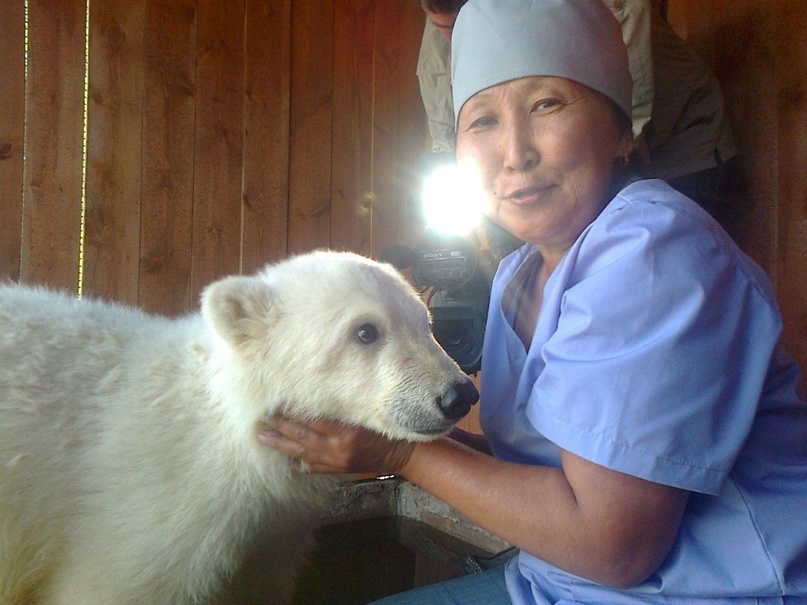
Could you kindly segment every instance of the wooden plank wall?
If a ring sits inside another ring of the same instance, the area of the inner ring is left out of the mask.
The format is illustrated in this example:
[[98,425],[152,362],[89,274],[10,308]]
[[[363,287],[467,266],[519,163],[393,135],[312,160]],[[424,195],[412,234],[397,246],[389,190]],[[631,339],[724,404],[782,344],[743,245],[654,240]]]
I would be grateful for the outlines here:
[[[0,271],[2,277],[76,289],[81,278],[83,290],[171,314],[194,307],[201,287],[224,273],[250,272],[265,262],[319,246],[351,249],[376,256],[387,244],[416,242],[420,227],[405,216],[414,169],[427,137],[414,72],[424,15],[408,0],[83,0],[27,0],[28,42],[24,39],[25,1],[0,0]],[[668,0],[671,23],[715,71],[723,86],[740,151],[740,169],[734,180],[736,204],[729,229],[741,245],[771,275],[784,314],[786,346],[807,369],[807,0]],[[88,52],[87,128],[84,132],[85,64]],[[83,238],[83,274],[78,273]]]
[[405,218],[413,191],[410,178],[427,138],[414,74],[423,16],[414,2],[376,2],[369,0],[28,0],[0,0],[0,81],[4,82],[0,113],[0,276],[74,290],[141,305],[150,310],[175,315],[195,306],[201,288],[220,275],[252,271],[271,260],[318,247],[349,249],[375,256],[388,244],[411,241],[423,227]]
[[739,171],[734,176],[734,210],[730,219],[729,230],[744,250],[764,268],[773,281],[782,311],[785,327],[784,341],[790,353],[800,362],[803,372],[807,371],[807,0],[669,0],[669,19],[676,30],[712,68],[722,85],[739,152]]

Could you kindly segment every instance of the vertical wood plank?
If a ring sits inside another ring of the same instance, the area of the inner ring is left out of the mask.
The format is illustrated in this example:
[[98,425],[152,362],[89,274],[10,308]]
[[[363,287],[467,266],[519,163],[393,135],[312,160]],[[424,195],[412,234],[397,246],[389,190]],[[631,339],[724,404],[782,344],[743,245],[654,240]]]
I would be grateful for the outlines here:
[[431,140],[428,131],[427,120],[420,95],[420,90],[416,74],[417,63],[425,18],[423,11],[414,3],[408,3],[404,6],[398,38],[399,66],[398,73],[399,117],[399,158],[396,178],[397,188],[396,241],[412,245],[419,242],[425,230],[418,208],[420,203],[420,185],[422,181],[422,155],[430,151]]
[[290,139],[289,212],[289,252],[296,253],[330,245],[332,138],[333,52],[333,0],[293,0],[291,14],[292,33]]
[[0,180],[0,280],[15,280],[19,278],[21,236],[23,172],[23,139],[25,96],[24,51],[24,34],[25,26],[24,3],[18,0],[0,0],[0,31],[4,32],[0,38],[0,80],[3,84],[3,93],[0,97]]
[[[779,226],[778,295],[782,309],[785,327],[784,341],[788,350],[799,362],[803,371],[807,372],[807,12],[803,3],[780,0],[775,5],[777,74],[778,124],[778,187],[777,196],[780,201],[778,217]],[[807,373],[802,382],[807,389]]]
[[142,196],[140,229],[141,251],[139,270],[139,304],[152,312],[176,314],[186,311],[194,304],[190,292],[194,160],[196,8],[194,0],[176,0],[167,3],[162,0],[146,0],[144,53],[145,59],[143,114]]
[[419,224],[408,222],[407,206],[419,200],[413,198],[417,193],[418,171],[425,138],[425,123],[416,75],[417,56],[425,17],[416,3],[376,3],[375,82],[374,136],[373,155],[376,201],[373,225],[372,254],[377,257],[384,248],[394,243],[414,243],[421,233]]
[[738,151],[737,195],[733,208],[734,215],[728,219],[729,229],[741,247],[761,265],[776,284],[777,211],[777,163],[770,160],[777,157],[777,114],[776,89],[775,26],[769,6],[757,0],[713,0],[715,19],[716,76],[722,85],[727,111],[733,127]]
[[333,146],[331,192],[332,209],[331,246],[338,249],[348,249],[370,255],[370,235],[372,216],[372,124],[374,93],[373,78],[374,0],[336,0],[334,10],[334,39]]
[[244,54],[244,1],[199,0],[197,7],[196,126],[195,135],[193,228],[191,288],[192,297],[197,298],[204,287],[217,278],[240,271],[240,256],[243,140]]
[[373,178],[375,198],[373,209],[373,224],[371,254],[377,257],[383,248],[397,242],[397,228],[398,206],[396,181],[398,164],[399,106],[399,65],[398,36],[404,3],[376,2],[375,6],[374,81],[375,96],[373,118]]
[[113,0],[93,0],[90,5],[89,38],[89,88],[86,197],[84,253],[84,292],[130,304],[138,302],[138,269],[139,265],[142,135],[144,0],[134,0],[124,3]]
[[245,110],[242,272],[251,273],[270,261],[278,260],[286,256],[289,188],[289,130],[290,106],[291,0],[248,0],[246,10],[246,71]]
[[83,166],[83,129],[85,53],[85,0],[30,0],[29,5],[30,28],[25,139],[24,198],[21,279],[28,282],[37,282],[76,292],[78,284]]

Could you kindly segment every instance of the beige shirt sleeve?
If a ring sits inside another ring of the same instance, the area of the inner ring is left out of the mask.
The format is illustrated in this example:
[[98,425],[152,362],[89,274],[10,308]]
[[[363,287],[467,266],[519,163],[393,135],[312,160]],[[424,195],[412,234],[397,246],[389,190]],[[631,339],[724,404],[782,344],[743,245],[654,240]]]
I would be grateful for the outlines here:
[[634,137],[638,138],[651,117],[653,105],[654,91],[653,63],[651,37],[650,0],[604,0],[605,5],[609,8],[621,26],[623,39],[628,49],[629,68],[633,82],[632,115]]
[[456,135],[450,72],[450,41],[438,31],[431,21],[427,19],[421,44],[417,68],[421,97],[426,114],[434,152],[454,152]]

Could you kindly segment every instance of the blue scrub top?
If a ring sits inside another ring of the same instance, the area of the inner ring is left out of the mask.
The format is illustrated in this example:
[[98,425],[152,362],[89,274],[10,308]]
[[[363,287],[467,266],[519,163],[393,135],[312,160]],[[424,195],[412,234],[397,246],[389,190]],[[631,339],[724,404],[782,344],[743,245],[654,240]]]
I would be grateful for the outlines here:
[[807,407],[800,392],[800,371],[780,345],[781,320],[774,294],[763,271],[741,252],[725,232],[703,210],[660,180],[636,181],[622,190],[573,244],[546,284],[540,317],[528,352],[515,332],[513,293],[542,259],[535,246],[526,245],[503,260],[493,282],[483,355],[480,416],[483,428],[496,457],[517,462],[560,466],[560,448],[608,468],[692,492],[677,541],[662,566],[645,583],[626,591],[607,589],[562,571],[523,552],[507,568],[508,588],[515,605],[538,603],[615,603],[784,602],[783,594],[805,597],[785,602],[807,602]]

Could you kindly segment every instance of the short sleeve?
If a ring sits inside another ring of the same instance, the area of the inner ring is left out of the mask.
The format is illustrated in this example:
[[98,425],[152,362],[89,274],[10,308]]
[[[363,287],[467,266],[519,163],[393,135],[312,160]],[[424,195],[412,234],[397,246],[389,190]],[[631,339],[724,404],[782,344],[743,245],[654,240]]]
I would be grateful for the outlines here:
[[700,217],[660,204],[633,204],[617,198],[575,243],[548,286],[556,295],[545,296],[544,315],[558,322],[539,352],[544,365],[531,392],[527,415],[537,430],[564,449],[609,468],[668,485],[711,494],[718,493],[751,428],[770,359],[782,326],[771,294],[733,247],[722,245],[719,232]]

